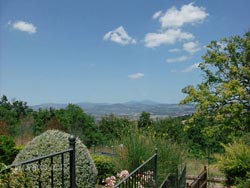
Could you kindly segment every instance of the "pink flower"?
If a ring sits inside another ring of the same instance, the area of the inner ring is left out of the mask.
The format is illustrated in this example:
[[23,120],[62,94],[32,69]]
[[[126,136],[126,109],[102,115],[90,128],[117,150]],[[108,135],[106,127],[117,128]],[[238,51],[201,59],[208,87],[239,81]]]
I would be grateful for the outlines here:
[[123,172],[122,170],[120,174],[117,175],[121,178],[124,178],[129,175],[129,172],[127,170],[123,170]]

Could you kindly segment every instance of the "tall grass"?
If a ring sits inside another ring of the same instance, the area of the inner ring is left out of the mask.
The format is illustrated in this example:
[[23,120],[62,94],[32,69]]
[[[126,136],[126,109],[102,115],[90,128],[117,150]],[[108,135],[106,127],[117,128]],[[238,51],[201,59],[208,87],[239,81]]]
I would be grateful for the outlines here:
[[158,182],[162,182],[169,173],[175,172],[176,168],[180,165],[185,161],[186,154],[186,150],[181,146],[174,142],[162,137],[155,137],[153,133],[146,132],[136,128],[132,128],[128,134],[122,136],[120,140],[116,142],[117,144],[115,152],[119,155],[115,158],[116,164],[121,170],[126,169],[130,171],[130,172],[136,168],[140,165],[151,156],[152,156],[156,147],[158,150]]

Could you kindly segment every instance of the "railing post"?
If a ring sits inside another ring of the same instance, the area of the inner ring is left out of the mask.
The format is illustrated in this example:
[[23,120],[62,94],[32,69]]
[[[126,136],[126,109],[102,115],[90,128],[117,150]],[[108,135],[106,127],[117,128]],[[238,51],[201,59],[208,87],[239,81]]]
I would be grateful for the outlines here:
[[158,187],[157,182],[157,164],[158,150],[159,149],[155,148],[155,152],[154,165],[154,174],[155,184],[155,188],[157,188]]
[[76,186],[76,181],[75,166],[75,145],[76,139],[72,134],[69,138],[69,144],[70,148],[74,149],[71,151],[70,152],[70,188],[75,188]]
[[205,176],[205,180],[204,180],[206,183],[204,188],[207,188],[207,181],[208,173],[207,168],[208,167],[204,166]]

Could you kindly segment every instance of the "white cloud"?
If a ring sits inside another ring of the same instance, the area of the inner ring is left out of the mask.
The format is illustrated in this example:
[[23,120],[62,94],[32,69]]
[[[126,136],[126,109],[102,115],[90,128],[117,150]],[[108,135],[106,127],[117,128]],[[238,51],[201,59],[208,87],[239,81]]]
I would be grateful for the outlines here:
[[13,29],[29,33],[29,34],[33,34],[36,33],[37,29],[32,23],[30,23],[23,21],[17,21],[13,23],[12,24],[9,20],[8,25],[11,25]]
[[133,74],[127,76],[131,79],[138,79],[144,77],[144,74],[142,73],[137,73]]
[[184,50],[192,54],[200,50],[200,48],[198,42],[186,42],[188,43],[184,43],[183,46],[183,50]]
[[208,15],[203,7],[194,6],[193,3],[191,3],[187,5],[183,5],[180,9],[181,10],[176,9],[176,7],[173,7],[167,10],[166,13],[159,18],[160,23],[162,28],[177,28],[189,23],[190,24],[200,23],[204,21],[204,20]]
[[169,29],[159,33],[150,33],[146,34],[144,41],[146,47],[150,47],[151,48],[159,46],[162,44],[174,44],[176,41],[187,40],[193,39],[194,37],[191,33],[183,32],[182,33],[181,29]]
[[160,17],[162,15],[162,11],[159,11],[155,13],[154,14],[152,17],[152,19],[156,19]]
[[195,69],[199,68],[199,64],[201,63],[198,63],[194,64],[181,71],[182,72],[184,73],[193,71]]
[[110,31],[104,35],[103,39],[106,40],[110,40],[114,42],[118,43],[122,45],[135,44],[136,42],[136,40],[129,36],[123,27],[124,26],[121,26],[112,31]]
[[[182,26],[189,24],[193,25],[197,23],[201,23],[207,18],[209,14],[206,11],[204,7],[195,6],[193,2],[188,4],[184,5],[179,9],[178,10],[175,6],[169,9],[167,9],[165,13],[161,11],[155,12],[152,17],[152,19],[156,19],[160,22],[161,26],[161,27],[158,32],[146,34],[144,40],[146,48],[147,47],[155,47],[159,46],[163,44],[174,44],[178,41],[186,40],[190,40],[194,39],[194,35],[191,33],[185,32],[181,30]],[[185,50],[191,53],[193,53],[199,50],[200,50],[200,48],[197,43],[192,42],[194,43],[186,44],[187,45],[193,45],[195,44],[197,46],[185,46]],[[178,51],[170,50],[170,52],[176,52]]]
[[177,48],[172,48],[174,49],[170,49],[169,52],[172,53],[180,52],[181,50]]
[[190,57],[191,56],[179,56],[181,57],[171,58],[166,59],[167,64],[168,63],[181,62],[188,60]]

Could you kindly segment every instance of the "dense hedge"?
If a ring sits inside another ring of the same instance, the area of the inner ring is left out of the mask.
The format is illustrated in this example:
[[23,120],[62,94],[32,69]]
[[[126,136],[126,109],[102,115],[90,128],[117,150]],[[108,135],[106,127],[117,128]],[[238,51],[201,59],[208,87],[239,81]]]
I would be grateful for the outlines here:
[[[39,136],[35,137],[32,141],[27,144],[24,149],[20,151],[13,163],[16,163],[27,160],[37,157],[61,151],[69,148],[69,144],[68,139],[70,135],[66,133],[56,130],[48,130]],[[95,186],[97,174],[97,170],[88,150],[78,137],[76,140],[76,181],[77,187],[92,188]],[[34,184],[34,187],[36,187],[38,183],[36,178],[39,177],[40,170],[37,170],[40,168],[42,172],[40,176],[41,176],[42,187],[46,187],[50,186],[51,182],[50,173],[50,159],[42,160],[41,167],[37,164],[33,164],[28,167],[28,175],[32,180]],[[54,164],[53,168],[54,172],[54,187],[61,187],[61,156],[53,157]],[[68,153],[65,157],[64,167],[65,175],[65,186],[69,188],[69,156]]]

